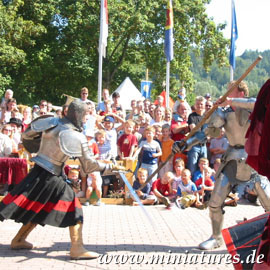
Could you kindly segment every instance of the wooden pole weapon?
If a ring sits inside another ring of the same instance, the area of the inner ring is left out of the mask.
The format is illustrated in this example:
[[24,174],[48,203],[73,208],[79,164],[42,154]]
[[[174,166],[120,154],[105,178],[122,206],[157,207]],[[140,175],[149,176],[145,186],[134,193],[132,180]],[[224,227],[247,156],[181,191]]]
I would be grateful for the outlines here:
[[[241,82],[251,71],[262,59],[262,56],[258,56],[257,58],[248,68],[237,81],[236,81],[231,85],[230,86],[228,90],[220,99],[221,103],[225,102],[227,97],[232,93],[234,89],[238,87]],[[183,140],[186,141],[192,137],[193,137],[196,132],[205,124],[208,119],[214,112],[217,108],[218,108],[219,104],[214,104],[214,105],[210,110],[205,113],[203,118],[190,132]],[[174,153],[171,153],[167,158],[164,163],[163,163],[149,176],[145,182],[140,188],[140,190],[144,188],[152,179],[165,165],[174,155]]]

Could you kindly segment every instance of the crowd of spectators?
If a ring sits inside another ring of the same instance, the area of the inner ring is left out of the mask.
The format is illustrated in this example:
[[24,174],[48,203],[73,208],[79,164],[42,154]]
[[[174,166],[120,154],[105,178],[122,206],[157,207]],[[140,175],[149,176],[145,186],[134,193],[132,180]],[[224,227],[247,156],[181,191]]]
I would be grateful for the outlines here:
[[[119,101],[119,93],[114,92],[111,97],[109,89],[103,89],[103,101],[97,104],[87,98],[89,94],[87,87],[82,87],[79,98],[88,105],[89,111],[83,131],[88,140],[90,152],[93,158],[107,162],[133,160],[136,165],[134,176],[133,186],[143,204],[150,204],[163,203],[168,206],[174,201],[182,209],[192,205],[200,208],[209,200],[215,181],[215,174],[219,166],[221,157],[228,147],[228,142],[223,130],[218,138],[209,138],[205,142],[195,145],[188,151],[174,155],[151,181],[141,191],[139,188],[161,163],[165,162],[172,153],[172,148],[175,141],[182,140],[202,119],[206,111],[212,108],[213,102],[211,95],[197,96],[194,104],[189,104],[186,100],[186,93],[184,88],[180,89],[173,108],[165,108],[163,96],[159,96],[155,103],[148,99],[130,101],[131,111],[125,111]],[[1,128],[0,139],[0,157],[19,157],[23,149],[21,142],[21,133],[28,127],[32,120],[43,115],[53,115],[57,117],[63,117],[67,114],[68,106],[64,105],[60,108],[45,100],[41,100],[39,104],[32,107],[17,104],[16,100],[13,96],[13,91],[8,89],[2,99],[0,115]],[[121,188],[121,183],[116,175],[102,176],[98,173],[87,175],[80,169],[81,189],[76,190],[77,196],[84,196],[89,199],[94,190],[98,199],[97,205],[101,205],[100,198],[109,196],[113,192]],[[76,171],[71,171],[72,177],[77,177]]]

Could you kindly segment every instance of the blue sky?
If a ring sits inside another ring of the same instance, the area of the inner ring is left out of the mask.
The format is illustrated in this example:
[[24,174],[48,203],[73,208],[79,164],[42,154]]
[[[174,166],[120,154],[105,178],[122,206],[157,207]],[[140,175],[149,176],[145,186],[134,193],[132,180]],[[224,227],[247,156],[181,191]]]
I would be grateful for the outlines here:
[[[236,14],[237,20],[238,34],[238,38],[236,42],[236,56],[240,55],[246,50],[260,50],[258,51],[270,50],[270,33],[269,35],[270,28],[270,0],[235,0]],[[207,12],[210,17],[213,17],[216,23],[221,23],[226,22],[227,24],[226,28],[224,31],[224,35],[226,38],[230,38],[231,32],[231,0],[212,0],[210,4],[211,5],[207,5]]]

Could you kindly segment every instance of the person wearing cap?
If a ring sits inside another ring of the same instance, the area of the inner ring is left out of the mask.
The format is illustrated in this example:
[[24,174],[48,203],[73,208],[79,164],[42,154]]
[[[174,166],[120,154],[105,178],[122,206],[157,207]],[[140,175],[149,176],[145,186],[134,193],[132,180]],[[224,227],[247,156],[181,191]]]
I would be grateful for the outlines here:
[[[183,87],[179,89],[177,99],[174,104],[173,109],[173,113],[177,113],[177,109],[178,105],[182,102],[187,102],[186,99],[186,89]],[[189,109],[188,113],[190,114],[191,113],[191,109],[189,105],[188,111]]]
[[114,127],[115,119],[113,116],[107,115],[104,119],[104,126],[106,134],[106,137],[110,145],[111,145],[112,153],[113,158],[116,158],[117,154],[117,132],[115,128]]
[[17,152],[18,154],[19,145],[21,142],[21,138],[22,126],[22,120],[21,120],[17,118],[10,118],[10,120],[8,124],[10,125],[12,130],[10,138],[12,139],[13,145],[12,153],[16,154]]

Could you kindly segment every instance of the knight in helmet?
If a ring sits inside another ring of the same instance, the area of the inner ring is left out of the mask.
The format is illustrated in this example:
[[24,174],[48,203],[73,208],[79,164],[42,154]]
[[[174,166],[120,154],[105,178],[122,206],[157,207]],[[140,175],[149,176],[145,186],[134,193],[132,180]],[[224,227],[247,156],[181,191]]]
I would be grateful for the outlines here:
[[244,149],[245,143],[245,135],[250,124],[249,117],[253,109],[256,100],[253,98],[247,98],[248,94],[248,88],[245,82],[241,82],[238,87],[233,90],[225,103],[220,104],[220,107],[212,114],[207,123],[202,129],[202,131],[196,133],[193,137],[186,141],[179,141],[174,143],[173,151],[177,152],[190,149],[194,144],[203,142],[207,136],[217,137],[220,133],[220,129],[224,127],[227,138],[229,142],[229,146],[222,158],[222,162],[217,173],[215,187],[212,193],[209,205],[209,209],[212,226],[212,234],[210,238],[199,245],[199,249],[208,250],[218,248],[223,242],[221,233],[223,222],[223,208],[224,202],[228,194],[239,184],[252,180],[254,183],[254,191],[258,196],[262,205],[266,211],[270,211],[270,192],[269,188],[263,188],[262,181],[263,176],[260,175],[248,165],[246,163],[247,154]]
[[25,239],[37,224],[44,225],[50,225],[58,227],[69,227],[71,242],[70,257],[73,259],[86,259],[97,258],[99,254],[87,251],[83,246],[82,235],[83,214],[81,205],[72,188],[65,180],[63,172],[63,167],[67,158],[78,158],[84,171],[88,173],[95,171],[99,171],[104,174],[120,169],[114,165],[101,163],[91,158],[86,137],[81,132],[86,113],[88,109],[87,105],[78,99],[69,104],[67,116],[63,118],[51,117],[40,117],[34,120],[29,127],[23,134],[23,143],[26,149],[31,152],[37,152],[36,156],[32,159],[35,163],[34,167],[22,182],[18,185],[4,198],[0,204],[0,220],[9,219],[23,223],[23,225],[11,242],[11,249],[32,249],[34,246]]

